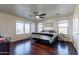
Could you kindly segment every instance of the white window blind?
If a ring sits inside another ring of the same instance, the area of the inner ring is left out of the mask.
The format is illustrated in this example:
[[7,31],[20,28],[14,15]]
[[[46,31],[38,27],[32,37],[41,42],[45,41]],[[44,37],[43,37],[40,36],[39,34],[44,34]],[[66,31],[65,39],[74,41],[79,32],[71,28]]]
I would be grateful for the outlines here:
[[58,21],[58,23],[59,33],[68,34],[68,20],[60,20],[62,21]]
[[43,27],[42,23],[38,23],[38,32],[41,32]]
[[22,21],[17,21],[16,24],[16,34],[24,34],[24,30],[23,26],[24,26]]
[[25,33],[30,33],[30,23],[25,23]]

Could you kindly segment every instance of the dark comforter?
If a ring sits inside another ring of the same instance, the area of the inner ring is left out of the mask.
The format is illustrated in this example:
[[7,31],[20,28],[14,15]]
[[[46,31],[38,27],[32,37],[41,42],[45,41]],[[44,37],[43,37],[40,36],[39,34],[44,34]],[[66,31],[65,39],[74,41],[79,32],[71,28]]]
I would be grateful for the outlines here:
[[50,33],[44,33],[40,32],[42,33],[31,33],[34,34],[44,35],[52,37],[54,35]]

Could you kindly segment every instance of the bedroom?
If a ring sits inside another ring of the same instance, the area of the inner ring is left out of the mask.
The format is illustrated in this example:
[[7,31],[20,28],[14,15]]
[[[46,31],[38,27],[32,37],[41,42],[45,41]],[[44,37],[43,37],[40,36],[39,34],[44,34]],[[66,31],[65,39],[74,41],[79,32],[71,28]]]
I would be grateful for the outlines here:
[[[79,16],[78,12],[79,8],[79,5],[71,4],[72,5],[66,4],[48,4],[50,5],[46,4],[35,4],[37,5],[33,4],[23,4],[25,5],[19,4],[13,4],[15,5],[9,4],[4,4],[2,5],[1,3],[0,8],[0,31],[1,39],[5,39],[5,38],[10,41],[10,45],[9,50],[10,54],[15,55],[20,55],[18,54],[24,55],[28,55],[32,54],[37,55],[65,55],[65,54],[67,55],[71,55],[78,54],[79,52],[78,41],[79,31],[79,20],[78,16]],[[51,46],[51,41],[52,43],[51,36],[52,34],[51,33],[55,31],[55,33],[54,32],[53,34],[53,36],[56,32],[57,34],[57,38],[59,41],[54,44],[54,46]],[[1,48],[1,54],[6,54],[5,51],[3,53],[2,48],[4,51],[4,45],[8,46],[6,44],[1,42],[1,44],[2,44],[0,48]],[[45,41],[40,41],[38,40],[40,39],[37,39],[33,40],[32,33],[35,37],[39,38],[43,38],[44,40]],[[38,41],[40,42],[37,42],[35,43],[33,42]],[[35,36],[33,32],[37,33],[35,34]],[[55,49],[58,48],[59,50]],[[40,33],[38,33],[36,32],[40,32]],[[42,34],[41,31],[43,32]],[[59,35],[61,34],[62,36]],[[65,44],[70,44],[68,45]],[[32,46],[31,44],[32,42]],[[67,37],[64,37],[65,36]],[[62,39],[59,39],[60,38]]]

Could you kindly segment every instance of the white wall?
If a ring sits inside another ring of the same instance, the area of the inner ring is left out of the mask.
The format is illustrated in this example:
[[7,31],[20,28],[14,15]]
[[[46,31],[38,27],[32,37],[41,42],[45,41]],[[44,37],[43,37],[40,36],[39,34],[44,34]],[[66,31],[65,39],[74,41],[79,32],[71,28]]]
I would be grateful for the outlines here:
[[[47,20],[44,20],[43,23],[44,23],[43,26],[44,28],[42,29],[47,30],[56,30],[57,32],[57,20],[55,19],[51,19]],[[54,26],[50,27],[47,27],[46,24],[48,23],[50,23]]]
[[6,37],[12,37],[12,42],[15,41],[22,39],[28,38],[30,36],[27,34],[16,35],[16,20],[22,20],[27,22],[28,21],[32,23],[34,23],[36,22],[28,19],[24,19],[19,17],[13,16],[8,14],[0,13],[0,34]]
[[73,41],[74,45],[77,50],[77,51],[79,55],[79,5],[77,5],[73,15]]

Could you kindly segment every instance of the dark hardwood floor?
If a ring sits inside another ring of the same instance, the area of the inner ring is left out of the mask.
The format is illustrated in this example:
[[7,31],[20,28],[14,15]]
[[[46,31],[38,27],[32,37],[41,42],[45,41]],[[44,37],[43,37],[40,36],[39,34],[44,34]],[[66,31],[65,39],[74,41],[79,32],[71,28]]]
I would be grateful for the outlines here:
[[15,42],[11,44],[10,54],[13,55],[77,55],[77,52],[72,43],[60,41],[57,41],[54,45],[50,45],[37,42],[33,40],[29,40],[25,39],[27,40]]
[[8,42],[4,42],[6,43],[0,43],[0,55],[9,55],[10,53],[10,43]]

